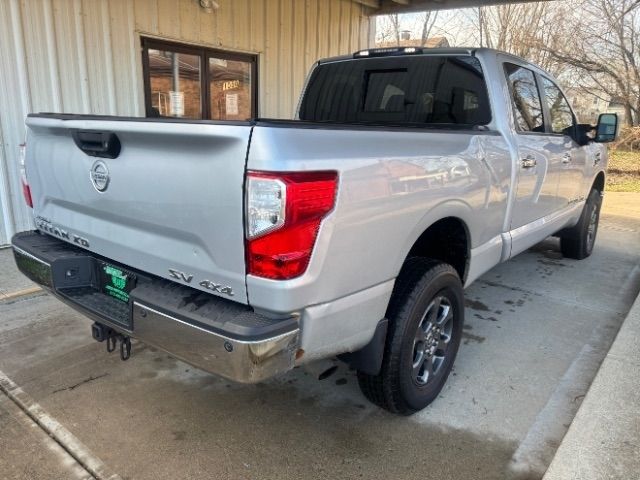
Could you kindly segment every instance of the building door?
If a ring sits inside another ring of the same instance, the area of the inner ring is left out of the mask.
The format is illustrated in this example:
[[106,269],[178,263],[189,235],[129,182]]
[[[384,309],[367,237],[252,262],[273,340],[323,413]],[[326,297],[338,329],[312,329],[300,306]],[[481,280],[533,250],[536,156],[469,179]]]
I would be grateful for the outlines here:
[[192,119],[243,121],[257,117],[257,56],[253,55],[211,49],[207,48],[143,38],[143,66],[145,93],[146,115],[150,117],[172,117]]

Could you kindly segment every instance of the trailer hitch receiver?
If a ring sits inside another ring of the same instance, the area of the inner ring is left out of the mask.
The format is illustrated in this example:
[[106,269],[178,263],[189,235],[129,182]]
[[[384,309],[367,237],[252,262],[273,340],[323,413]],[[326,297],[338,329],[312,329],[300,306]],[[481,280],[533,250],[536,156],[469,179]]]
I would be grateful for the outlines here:
[[130,337],[119,333],[112,329],[96,322],[91,326],[92,336],[96,341],[101,342],[106,341],[106,348],[109,353],[115,351],[119,342],[120,359],[124,361],[128,360],[131,355],[131,341]]

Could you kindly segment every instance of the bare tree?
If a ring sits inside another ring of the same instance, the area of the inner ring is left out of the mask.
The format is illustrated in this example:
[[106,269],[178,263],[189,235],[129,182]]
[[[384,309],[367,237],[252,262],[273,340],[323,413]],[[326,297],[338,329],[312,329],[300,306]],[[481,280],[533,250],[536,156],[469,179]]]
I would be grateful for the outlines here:
[[428,12],[421,13],[418,17],[418,24],[421,26],[420,31],[421,37],[420,35],[421,46],[426,46],[427,41],[430,37],[435,25],[438,18],[438,11],[426,11]]
[[[377,27],[377,42],[386,44],[395,43],[395,45],[400,46],[402,42],[402,31],[408,31],[418,38],[420,38],[420,45],[424,47],[430,37],[438,18],[438,11],[431,11],[407,16],[395,14],[383,16]],[[412,19],[414,20],[412,26],[407,22]]]
[[580,8],[579,15],[572,15],[566,23],[567,34],[571,34],[571,41],[564,45],[557,45],[552,49],[542,43],[538,45],[540,50],[545,51],[556,60],[572,66],[579,73],[578,84],[583,87],[594,87],[608,94],[609,98],[616,97],[624,106],[627,125],[632,126],[640,124],[640,0],[583,0],[573,5]]
[[400,17],[397,13],[393,15],[388,15],[380,17],[380,20],[377,25],[376,40],[379,43],[387,44],[393,42],[397,45],[400,45]]
[[546,45],[549,50],[568,40],[562,37],[562,29],[558,28],[566,14],[564,5],[559,3],[543,2],[522,4],[510,4],[499,6],[479,8],[477,17],[479,36],[484,46],[512,53],[527,59],[556,75],[562,73],[564,66],[545,49],[541,49],[539,45]]
[[[566,0],[561,2],[537,2],[486,7],[464,10],[456,14],[444,12],[437,17],[432,13],[409,16],[389,15],[381,21],[378,38],[385,42],[400,45],[402,28],[412,30],[415,38],[420,38],[424,46],[429,36],[446,34],[454,45],[466,44],[487,46],[515,54],[535,63],[553,74],[565,86],[579,87],[584,92],[608,102],[615,99],[624,106],[627,125],[640,125],[640,0]],[[409,18],[414,21],[413,28],[405,28]]]
[[389,21],[392,28],[392,32],[395,38],[396,43],[399,47],[400,43],[401,36],[400,34],[401,30],[400,23],[400,16],[397,14],[392,14],[394,15],[389,15]]

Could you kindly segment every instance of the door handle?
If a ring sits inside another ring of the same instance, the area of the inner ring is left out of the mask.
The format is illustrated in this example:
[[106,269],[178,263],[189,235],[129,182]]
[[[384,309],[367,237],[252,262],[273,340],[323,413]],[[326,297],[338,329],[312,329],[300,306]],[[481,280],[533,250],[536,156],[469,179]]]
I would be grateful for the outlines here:
[[601,160],[601,152],[597,152],[595,155],[594,164],[595,165],[599,164]]
[[567,164],[571,163],[572,159],[571,154],[567,153],[565,153],[562,158],[562,162],[563,164]]
[[521,160],[521,167],[525,169],[527,169],[534,168],[537,164],[537,163],[536,159],[529,155],[527,157]]
[[109,132],[90,130],[72,130],[72,137],[77,147],[82,150],[85,154],[96,157],[115,159],[119,156],[121,149],[121,144],[117,135],[113,132]]

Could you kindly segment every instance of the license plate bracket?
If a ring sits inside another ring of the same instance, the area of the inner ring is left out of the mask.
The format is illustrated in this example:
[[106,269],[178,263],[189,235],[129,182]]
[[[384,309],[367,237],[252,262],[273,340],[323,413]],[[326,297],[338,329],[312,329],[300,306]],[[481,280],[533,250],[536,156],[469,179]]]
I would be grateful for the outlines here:
[[135,286],[137,278],[135,274],[116,266],[104,262],[98,261],[98,287],[101,292],[124,303],[129,303],[129,293]]

